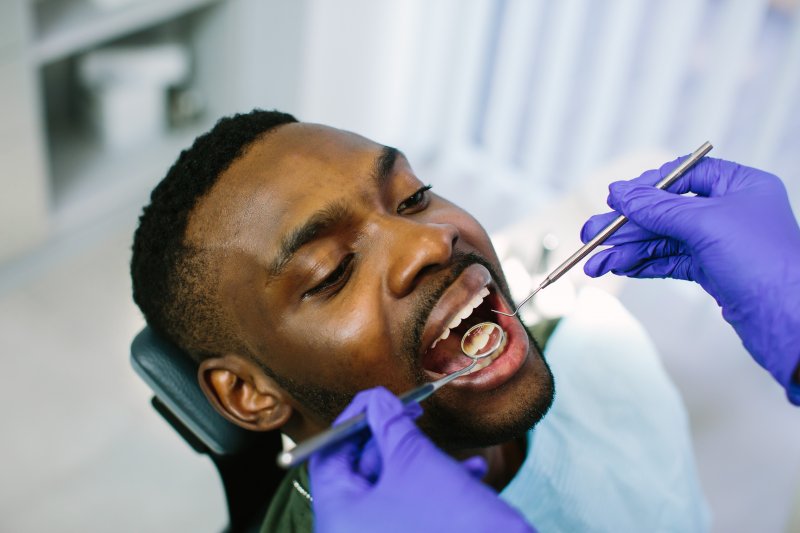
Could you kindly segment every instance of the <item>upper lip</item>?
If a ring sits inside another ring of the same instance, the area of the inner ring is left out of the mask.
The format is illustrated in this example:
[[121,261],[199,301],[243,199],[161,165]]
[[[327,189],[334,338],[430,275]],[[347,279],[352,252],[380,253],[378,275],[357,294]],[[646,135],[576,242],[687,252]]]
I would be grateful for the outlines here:
[[429,314],[423,333],[421,348],[423,353],[429,349],[432,344],[444,331],[456,315],[484,287],[492,288],[492,278],[490,272],[483,265],[475,263],[465,269],[446,290]]

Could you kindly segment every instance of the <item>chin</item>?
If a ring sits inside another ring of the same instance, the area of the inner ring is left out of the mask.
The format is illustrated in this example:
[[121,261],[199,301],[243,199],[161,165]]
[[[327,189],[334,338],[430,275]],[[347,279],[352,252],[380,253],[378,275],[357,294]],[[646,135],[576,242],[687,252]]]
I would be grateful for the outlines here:
[[554,400],[554,380],[544,358],[533,347],[526,368],[502,387],[493,391],[485,397],[476,398],[477,402],[458,402],[457,396],[444,394],[437,398],[433,397],[424,405],[425,413],[417,423],[439,447],[450,453],[466,449],[492,446],[522,437],[546,415]]

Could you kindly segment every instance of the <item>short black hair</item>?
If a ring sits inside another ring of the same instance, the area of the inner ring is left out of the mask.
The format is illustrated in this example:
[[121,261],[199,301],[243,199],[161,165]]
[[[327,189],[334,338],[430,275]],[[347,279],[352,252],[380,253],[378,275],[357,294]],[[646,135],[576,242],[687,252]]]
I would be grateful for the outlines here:
[[191,147],[183,151],[162,180],[151,193],[150,204],[144,207],[133,241],[131,267],[133,298],[151,327],[186,351],[198,361],[231,349],[242,349],[228,321],[219,308],[216,291],[217,267],[209,254],[186,241],[186,231],[190,215],[200,199],[209,192],[220,176],[253,142],[282,125],[298,122],[294,116],[281,112],[256,109],[248,113],[238,114],[220,119],[211,130],[195,139]]

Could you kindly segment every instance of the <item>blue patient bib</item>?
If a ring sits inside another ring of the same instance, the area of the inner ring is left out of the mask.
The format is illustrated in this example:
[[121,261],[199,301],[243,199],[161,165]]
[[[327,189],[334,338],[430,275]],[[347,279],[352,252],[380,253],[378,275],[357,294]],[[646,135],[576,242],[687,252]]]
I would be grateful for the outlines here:
[[557,327],[547,346],[546,357],[555,378],[556,398],[550,413],[529,433],[528,455],[518,474],[500,495],[523,514],[540,532],[700,532],[709,530],[710,514],[698,480],[686,412],[678,393],[663,369],[654,346],[641,326],[614,297],[596,289],[584,289],[578,297],[577,306]]

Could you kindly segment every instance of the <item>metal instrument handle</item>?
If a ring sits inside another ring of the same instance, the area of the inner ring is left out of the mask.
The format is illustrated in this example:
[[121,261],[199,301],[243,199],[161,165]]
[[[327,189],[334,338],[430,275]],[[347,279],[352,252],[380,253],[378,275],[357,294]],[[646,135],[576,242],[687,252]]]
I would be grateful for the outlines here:
[[[288,469],[307,460],[311,455],[319,450],[352,436],[368,428],[365,414],[361,413],[340,423],[317,435],[299,444],[295,448],[280,453],[276,459],[278,466]],[[427,398],[437,390],[451,381],[465,374],[477,364],[477,359],[473,359],[469,365],[459,370],[445,376],[434,382],[426,383],[403,394],[399,398],[404,405],[421,401]]]

